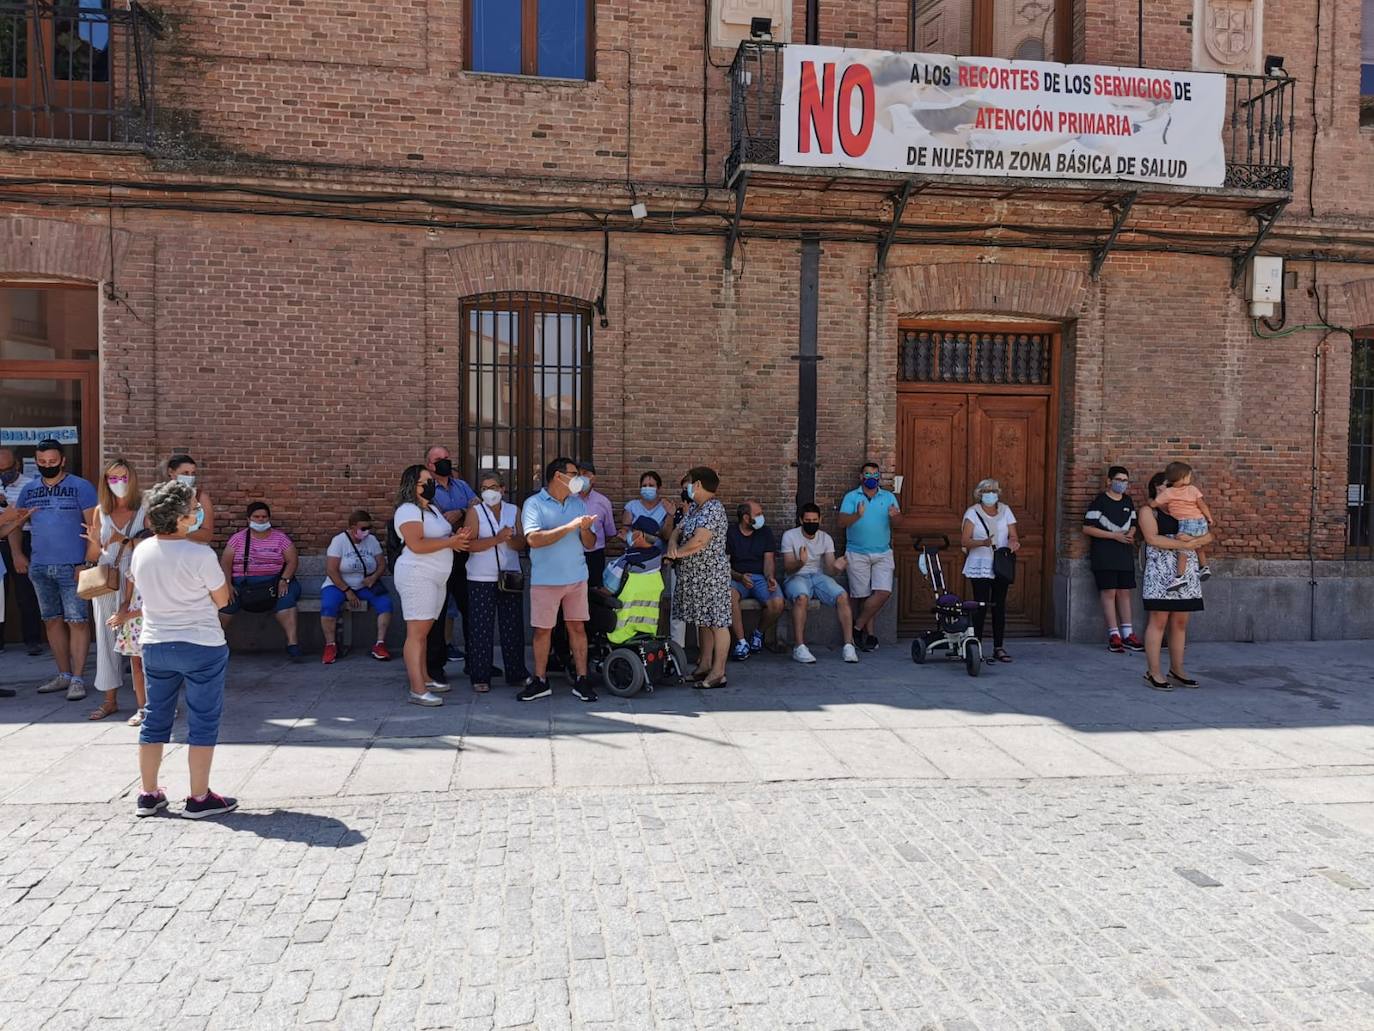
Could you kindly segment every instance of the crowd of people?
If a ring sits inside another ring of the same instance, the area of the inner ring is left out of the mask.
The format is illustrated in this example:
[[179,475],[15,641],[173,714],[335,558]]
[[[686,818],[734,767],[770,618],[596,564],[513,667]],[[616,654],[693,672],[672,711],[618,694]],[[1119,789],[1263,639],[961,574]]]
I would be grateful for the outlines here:
[[[384,546],[370,512],[358,508],[328,545],[319,600],[324,664],[338,661],[338,620],[353,608],[372,607],[378,628],[370,656],[388,662],[387,632],[394,611],[405,623],[403,655],[409,703],[438,707],[453,687],[444,666],[460,658],[473,691],[486,694],[498,676],[526,703],[551,695],[549,671],[557,663],[571,675],[573,695],[588,703],[599,697],[589,675],[587,625],[592,592],[614,593],[629,569],[666,575],[672,634],[681,644],[687,625],[697,628],[697,663],[686,679],[702,689],[727,686],[727,663],[780,648],[773,631],[791,609],[791,658],[806,665],[817,661],[806,640],[811,602],[833,610],[847,664],[878,647],[877,621],[894,588],[892,527],[901,510],[874,463],[866,463],[835,513],[846,544],[841,556],[815,502],[800,505],[796,524],[776,537],[759,500],[746,498],[728,517],[715,469],[694,466],[679,480],[680,494],[665,497],[661,475],[647,470],[616,521],[614,504],[596,489],[593,464],[561,456],[546,465],[542,489],[519,504],[500,471],[481,472],[474,492],[441,445],[402,472]],[[235,803],[209,791],[210,758],[217,735],[228,657],[225,630],[239,612],[271,613],[285,635],[287,655],[299,662],[300,554],[263,500],[248,505],[245,524],[214,554],[216,510],[190,455],[172,455],[159,482],[145,492],[131,463],[119,457],[106,463],[97,486],[67,471],[64,447],[49,439],[35,448],[37,476],[22,484],[15,452],[0,447],[0,571],[14,580],[28,651],[38,654],[40,618],[56,670],[36,690],[85,699],[88,654],[95,643],[95,721],[117,714],[127,657],[137,706],[127,723],[140,728],[143,816],[167,806],[155,779],[182,689],[189,718],[193,816],[228,811]],[[1112,651],[1145,651],[1150,688],[1197,687],[1182,667],[1188,617],[1202,608],[1201,583],[1210,575],[1202,551],[1212,541],[1211,515],[1186,463],[1175,463],[1149,481],[1149,504],[1135,508],[1127,470],[1115,465],[1083,520]],[[977,602],[975,633],[981,638],[990,615],[994,647],[987,662],[1012,662],[1004,641],[1009,585],[998,555],[1020,550],[1016,519],[995,479],[980,481],[962,521],[963,573]],[[1143,641],[1131,625],[1138,536],[1145,544],[1143,601],[1149,616]],[[658,597],[633,600],[628,619],[648,634],[658,632]],[[757,603],[758,626],[747,634],[742,606]],[[461,640],[447,638],[451,612],[461,620]],[[526,665],[526,601],[532,638],[532,669]],[[1167,635],[1171,664],[1161,677],[1160,656]]]

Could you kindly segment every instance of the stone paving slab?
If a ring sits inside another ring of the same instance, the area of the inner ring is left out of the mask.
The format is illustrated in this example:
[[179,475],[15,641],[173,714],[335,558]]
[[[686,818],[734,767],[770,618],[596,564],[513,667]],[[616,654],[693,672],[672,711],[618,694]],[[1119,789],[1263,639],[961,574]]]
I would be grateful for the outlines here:
[[1024,783],[888,785],[829,783],[634,790],[474,791],[438,798],[358,799],[291,809],[255,808],[203,825],[167,816],[134,822],[123,805],[7,806],[0,810],[0,1022],[7,1031],[58,1028],[726,1028],[1075,1028],[1374,1028],[1374,841],[1254,783],[1041,779]]

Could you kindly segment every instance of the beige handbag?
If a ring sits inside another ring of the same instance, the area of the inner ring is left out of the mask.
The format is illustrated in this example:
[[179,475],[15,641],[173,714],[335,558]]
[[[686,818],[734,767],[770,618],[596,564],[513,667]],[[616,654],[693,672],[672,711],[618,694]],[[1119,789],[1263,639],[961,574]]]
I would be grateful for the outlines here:
[[130,542],[126,539],[120,546],[113,565],[97,565],[80,571],[77,582],[77,596],[88,601],[111,594],[117,593],[120,589],[122,580],[120,568],[124,551]]

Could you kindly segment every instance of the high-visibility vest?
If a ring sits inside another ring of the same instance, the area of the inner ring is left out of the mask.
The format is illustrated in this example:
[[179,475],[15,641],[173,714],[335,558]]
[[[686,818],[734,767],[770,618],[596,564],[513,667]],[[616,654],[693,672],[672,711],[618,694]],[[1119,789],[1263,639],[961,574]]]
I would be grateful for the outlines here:
[[608,636],[609,641],[616,644],[623,643],[638,635],[654,636],[658,633],[660,602],[665,586],[660,571],[649,572],[629,573],[618,596],[621,606],[617,613],[616,627]]

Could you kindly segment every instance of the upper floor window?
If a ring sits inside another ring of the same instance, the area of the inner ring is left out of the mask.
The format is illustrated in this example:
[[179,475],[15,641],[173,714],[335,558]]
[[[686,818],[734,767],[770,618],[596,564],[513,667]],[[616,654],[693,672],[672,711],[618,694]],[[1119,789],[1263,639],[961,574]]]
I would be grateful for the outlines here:
[[1052,61],[1070,61],[1072,0],[911,0],[911,47],[915,52],[972,56],[992,56],[1017,60]]
[[575,79],[593,79],[593,0],[468,0],[465,65],[471,71]]
[[1362,0],[1361,67],[1360,76],[1360,125],[1374,126],[1374,0]]

